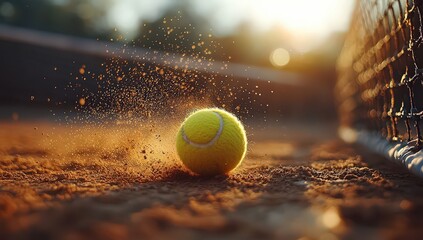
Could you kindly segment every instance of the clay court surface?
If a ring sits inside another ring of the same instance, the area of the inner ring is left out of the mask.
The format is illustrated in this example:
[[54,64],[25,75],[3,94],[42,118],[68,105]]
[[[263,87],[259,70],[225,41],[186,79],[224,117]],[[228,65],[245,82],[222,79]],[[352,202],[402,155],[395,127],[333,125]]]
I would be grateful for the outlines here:
[[179,121],[177,116],[170,124],[155,120],[137,124],[81,125],[71,125],[48,120],[21,120],[15,121],[3,119],[0,125],[0,239],[213,239],[217,238],[232,239],[415,239],[422,235],[423,181],[411,175],[399,166],[354,146],[349,146],[337,139],[335,122],[305,123],[290,121],[264,125],[246,121],[249,140],[248,155],[240,167],[226,176],[220,176],[205,178],[191,175],[181,164],[176,154],[174,142]]

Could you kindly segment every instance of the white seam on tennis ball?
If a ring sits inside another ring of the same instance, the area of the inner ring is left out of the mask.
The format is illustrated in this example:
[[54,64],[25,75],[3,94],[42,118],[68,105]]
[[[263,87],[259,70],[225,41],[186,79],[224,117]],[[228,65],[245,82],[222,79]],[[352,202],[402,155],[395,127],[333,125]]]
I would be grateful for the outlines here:
[[185,142],[195,147],[200,148],[207,148],[212,146],[218,140],[221,135],[223,131],[224,121],[223,123],[223,118],[219,113],[215,112],[213,112],[219,119],[219,128],[217,133],[216,134],[213,139],[208,142],[203,144],[201,143],[197,143],[190,140],[186,135],[184,131],[184,127],[181,128],[181,134]]

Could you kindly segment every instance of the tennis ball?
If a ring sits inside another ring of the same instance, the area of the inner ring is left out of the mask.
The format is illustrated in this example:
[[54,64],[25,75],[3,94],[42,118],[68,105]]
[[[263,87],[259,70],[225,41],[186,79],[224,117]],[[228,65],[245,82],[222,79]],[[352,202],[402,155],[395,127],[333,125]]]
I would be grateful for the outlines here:
[[182,124],[177,135],[176,144],[177,152],[184,165],[193,172],[202,175],[214,175],[227,173],[236,168],[242,161],[246,153],[247,145],[247,137],[243,126],[236,116],[224,110],[216,108],[209,108],[196,111],[189,115]]

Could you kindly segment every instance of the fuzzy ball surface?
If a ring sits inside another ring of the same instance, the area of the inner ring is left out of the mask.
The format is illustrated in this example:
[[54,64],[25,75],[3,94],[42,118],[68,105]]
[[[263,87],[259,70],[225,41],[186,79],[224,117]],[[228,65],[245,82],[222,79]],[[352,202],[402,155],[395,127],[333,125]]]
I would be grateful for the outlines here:
[[207,176],[227,173],[239,166],[245,156],[247,148],[247,140],[246,133],[242,124],[236,116],[224,110],[217,108],[208,108],[193,112],[183,122],[178,132],[176,142],[177,152],[184,165],[193,172],[198,174]]

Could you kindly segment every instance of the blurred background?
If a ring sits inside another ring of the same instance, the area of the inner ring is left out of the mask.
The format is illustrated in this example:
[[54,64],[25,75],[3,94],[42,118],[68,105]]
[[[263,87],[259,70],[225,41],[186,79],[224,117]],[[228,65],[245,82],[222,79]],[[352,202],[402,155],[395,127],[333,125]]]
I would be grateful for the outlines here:
[[354,4],[354,0],[321,0],[317,1],[299,0],[215,0],[207,1],[185,0],[176,1],[168,0],[36,0],[0,0],[0,76],[1,80],[0,103],[4,109],[1,118],[16,119],[23,117],[18,108],[45,108],[53,112],[59,109],[67,114],[80,111],[91,113],[101,112],[102,116],[113,117],[125,115],[146,117],[156,114],[167,114],[182,105],[214,105],[236,112],[243,117],[259,118],[264,120],[285,118],[330,119],[335,117],[333,90],[336,77],[335,64],[349,26]]

